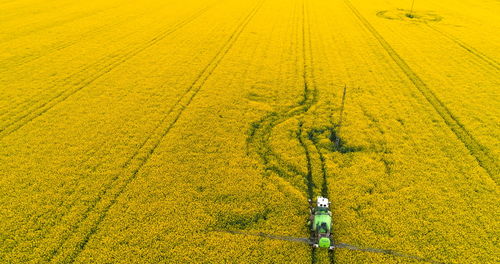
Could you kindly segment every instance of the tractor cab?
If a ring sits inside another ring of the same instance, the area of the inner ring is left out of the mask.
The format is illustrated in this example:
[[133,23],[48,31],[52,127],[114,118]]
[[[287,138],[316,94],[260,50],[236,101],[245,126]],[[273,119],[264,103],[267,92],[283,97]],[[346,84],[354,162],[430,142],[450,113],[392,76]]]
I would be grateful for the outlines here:
[[317,198],[317,203],[316,201],[317,207],[321,208],[325,208],[328,209],[330,204],[329,200],[326,198],[320,196],[318,197]]

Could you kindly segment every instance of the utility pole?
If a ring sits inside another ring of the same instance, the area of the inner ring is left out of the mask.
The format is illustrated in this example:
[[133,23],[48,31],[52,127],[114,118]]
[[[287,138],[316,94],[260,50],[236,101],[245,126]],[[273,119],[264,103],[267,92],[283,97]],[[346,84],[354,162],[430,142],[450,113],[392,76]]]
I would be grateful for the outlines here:
[[347,87],[345,84],[343,91],[341,106],[340,113],[339,121],[337,126],[338,128],[336,134],[336,141],[335,143],[336,149],[339,149],[340,145],[340,133],[343,117],[345,103],[346,91]]
[[413,13],[414,1],[416,0],[412,0],[412,3],[409,15],[408,17],[413,18],[414,17],[412,13]]

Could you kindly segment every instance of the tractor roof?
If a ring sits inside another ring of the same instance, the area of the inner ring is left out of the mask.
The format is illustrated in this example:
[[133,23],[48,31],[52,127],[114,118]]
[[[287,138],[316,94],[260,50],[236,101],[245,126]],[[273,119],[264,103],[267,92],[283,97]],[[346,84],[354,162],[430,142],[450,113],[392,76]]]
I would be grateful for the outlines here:
[[317,202],[316,202],[318,207],[322,207],[327,208],[329,207],[329,201],[328,199],[321,196],[318,196],[317,198]]

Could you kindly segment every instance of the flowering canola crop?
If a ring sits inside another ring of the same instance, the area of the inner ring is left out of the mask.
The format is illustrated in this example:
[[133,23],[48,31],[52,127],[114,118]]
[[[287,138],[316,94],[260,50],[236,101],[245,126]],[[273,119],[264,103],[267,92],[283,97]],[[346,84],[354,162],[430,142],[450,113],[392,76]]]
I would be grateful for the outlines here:
[[333,222],[333,241],[368,248],[388,249],[439,263],[498,263],[498,231],[500,131],[498,20],[499,5],[491,1],[444,1],[416,0],[411,11],[411,1],[353,0],[231,0],[64,1],[15,0],[0,2],[0,182],[0,263],[413,263],[421,262],[417,259],[340,248],[331,253],[298,243],[242,234],[262,233],[300,238],[309,236],[307,200],[322,194],[330,199]]

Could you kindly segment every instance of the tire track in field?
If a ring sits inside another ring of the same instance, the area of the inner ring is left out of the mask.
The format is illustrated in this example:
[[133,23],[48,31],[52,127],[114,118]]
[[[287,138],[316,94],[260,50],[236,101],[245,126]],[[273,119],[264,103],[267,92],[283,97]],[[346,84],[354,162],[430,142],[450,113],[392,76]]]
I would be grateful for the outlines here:
[[[317,102],[318,98],[318,90],[315,78],[311,31],[311,24],[309,15],[306,16],[306,8],[304,3],[303,10],[303,50],[304,54],[309,54],[309,61],[305,60],[307,56],[304,57],[304,84],[307,89],[312,88],[313,92],[314,102]],[[299,125],[299,132],[298,137],[300,138],[300,142],[306,154],[308,174],[308,178],[311,184],[309,199],[313,199],[313,187],[315,184],[313,178],[312,161],[309,149],[303,140],[302,133],[302,122]],[[330,200],[328,189],[326,168],[324,156],[316,144],[313,144],[320,158],[320,161],[322,173],[321,196],[325,197]],[[334,264],[335,262],[334,250],[328,250],[328,257],[330,264]],[[331,237],[333,244],[336,244],[333,240],[333,233]],[[309,65],[309,72],[307,69],[306,65]],[[314,255],[312,261],[316,261]],[[306,34],[307,36],[307,46],[306,43]]]
[[100,9],[89,11],[64,19],[47,24],[42,26],[36,27],[18,34],[14,34],[9,37],[2,39],[0,39],[0,44],[4,43],[23,37],[33,34],[40,31],[67,24],[84,18],[91,17],[95,15],[97,15],[105,11],[114,9],[115,8],[119,7],[119,5],[115,5],[117,6],[108,7]]
[[[81,162],[81,164],[84,164],[91,159],[91,158],[94,154],[100,152],[98,151],[104,147],[105,146],[101,144],[95,149],[90,151],[86,156]],[[96,163],[91,165],[91,164],[86,165],[89,170],[94,171],[102,164],[103,164],[104,160],[101,160]],[[78,201],[78,199],[71,201],[67,206],[68,210],[74,206]],[[61,219],[69,212],[65,212],[61,214],[59,218]],[[48,234],[49,233],[44,233],[46,234],[42,234],[41,239],[45,238]],[[177,102],[177,104],[180,100],[180,98]],[[48,260],[51,257],[47,257]],[[158,128],[159,124],[155,129]],[[53,255],[52,253],[49,255]],[[74,193],[74,191],[71,192]],[[121,166],[124,167],[126,166]]]
[[[37,9],[37,13],[30,12],[31,9],[35,4],[38,5],[41,3],[25,3],[25,5],[21,5],[16,7],[9,6],[7,11],[11,11],[9,13],[3,17],[0,17],[0,21],[3,23],[5,22],[9,22],[13,19],[15,19],[20,16],[26,16],[26,14],[46,14],[54,9],[53,6],[49,6],[48,4],[52,2],[56,2],[58,0],[48,0],[44,1],[39,1],[41,2],[46,6],[42,7],[46,9]],[[4,5],[9,5],[14,2],[21,2],[17,0],[11,0],[9,1],[0,2],[0,10],[6,10]],[[73,3],[70,2],[68,3],[60,4],[57,6],[61,8],[63,7],[67,7],[71,4]],[[12,11],[14,8],[16,12],[22,12],[20,13],[13,13]],[[28,9],[30,10],[25,10]]]
[[[63,84],[59,86],[68,86],[88,85],[101,76],[95,78],[96,75],[101,75],[105,74],[120,64],[141,52],[143,50],[154,44],[148,45],[157,37],[166,37],[161,35],[166,32],[164,30],[152,40],[136,48],[117,56],[105,55],[100,59],[88,65],[84,65],[80,70],[61,80]],[[16,114],[21,113],[21,116],[16,119],[11,123],[0,129],[0,140],[2,137],[2,131],[21,119],[23,119],[33,111],[37,110],[37,108],[44,107],[47,102],[41,102],[45,98],[42,98],[32,104],[35,105],[35,110],[31,110],[29,109],[23,113],[22,111]],[[172,26],[167,26],[166,31],[172,30],[169,34],[174,32],[178,26],[183,26],[183,22],[191,22],[182,20]],[[200,15],[211,7],[209,5],[201,10],[185,20],[196,19],[192,16]],[[93,70],[97,72],[89,77],[79,77],[88,71],[91,71]],[[56,99],[61,96],[65,96],[66,89],[49,100],[49,102]],[[57,87],[59,84],[53,84],[51,88]],[[21,105],[20,109],[25,109],[26,107]],[[126,60],[121,61],[124,57]]]
[[[296,135],[297,139],[298,140],[301,147],[303,148],[305,155],[307,171],[307,175],[306,175],[305,179],[307,183],[307,196],[309,200],[313,200],[314,198],[314,187],[315,185],[313,177],[312,164],[311,154],[310,153],[306,143],[305,143],[302,135],[303,133],[303,125],[302,121],[299,121],[298,130]],[[316,248],[312,247],[311,248],[311,264],[314,264],[318,262]],[[311,234],[311,238],[312,237],[312,233],[310,230]],[[309,225],[308,228],[309,230]]]
[[8,1],[1,2],[0,5],[3,5],[8,4],[15,1],[16,0],[6,0]]
[[[69,47],[80,42],[80,39],[89,35],[92,36],[106,28],[111,27],[132,21],[147,13],[148,12],[143,12],[109,25],[104,26],[101,28],[87,32],[81,35],[79,40],[71,40],[65,43],[62,43],[33,56],[25,56],[19,59],[14,65],[0,66],[0,73],[8,70],[11,68],[18,67],[44,56]],[[9,115],[15,116],[21,113],[30,111],[29,108],[30,104],[35,105],[44,99],[42,93],[42,98],[35,101],[31,101],[33,98],[22,99],[17,102],[13,101],[12,104],[16,107],[7,108],[0,111],[0,122],[10,119]],[[91,70],[100,67],[101,61],[105,65],[106,61],[114,58],[108,55],[105,55],[90,64],[80,66],[76,72],[62,79],[63,86],[78,82],[79,75]],[[112,41],[119,41],[137,33],[139,31],[133,31],[120,36],[115,37]],[[57,84],[53,84],[50,88],[54,88],[58,86]],[[75,78],[76,80],[72,80],[71,78]]]
[[[319,161],[321,168],[322,181],[321,188],[321,196],[328,198],[331,202],[327,179],[328,177],[325,158],[323,153],[320,148],[317,141],[312,138],[309,135],[308,138],[311,142],[313,146],[315,151],[318,155],[319,157]],[[330,264],[335,264],[335,250],[329,250],[328,255]],[[332,236],[331,234],[332,244],[336,244],[335,240],[333,238],[333,229],[332,232]],[[332,228],[333,226],[333,216],[332,218]]]
[[[64,205],[68,210],[62,213],[58,217],[54,219],[54,224],[49,227],[43,227],[46,229],[53,228],[56,224],[58,222],[66,216],[70,209],[74,207],[77,203],[81,201],[79,198],[75,198]],[[101,144],[97,146],[97,147],[86,154],[85,157],[80,163],[83,164],[87,163],[90,159],[105,146]],[[87,169],[94,171],[101,165],[106,161],[100,159],[97,163],[90,165],[91,164],[86,165]],[[65,196],[70,196],[76,193],[75,186],[70,186],[70,192]],[[50,231],[46,231],[48,232],[41,234],[39,238],[36,238],[41,240],[46,238]],[[45,260],[50,260],[50,256],[44,256]],[[63,202],[58,205],[63,207]],[[7,253],[9,253],[16,247],[14,247]],[[54,249],[50,252],[57,252]]]
[[[147,11],[144,12],[128,17],[121,18],[120,20],[113,23],[108,24],[98,28],[92,29],[86,32],[81,34],[76,38],[60,43],[56,43],[55,45],[51,45],[47,48],[43,50],[33,54],[28,54],[27,56],[15,57],[13,56],[9,58],[10,63],[4,66],[0,65],[0,73],[11,69],[12,68],[21,66],[25,64],[33,61],[45,56],[67,48],[79,43],[85,38],[92,37],[105,30],[111,28],[133,21],[147,13]],[[116,38],[117,39],[124,38],[137,32],[135,31],[130,33]],[[8,61],[7,59],[3,61]]]
[[427,24],[428,27],[437,32],[443,36],[454,42],[456,44],[464,49],[484,62],[491,66],[496,70],[500,70],[500,64],[494,59],[488,56],[474,48],[470,46],[454,36],[443,31],[438,29],[438,28],[429,24]]
[[[309,110],[316,101],[316,92],[309,89],[307,82],[304,80],[304,92],[301,101],[294,105],[287,107],[281,111],[277,112],[272,112],[266,115],[259,120],[251,124],[251,126],[247,140],[247,144],[250,152],[253,152],[259,156],[265,166],[265,170],[274,172],[278,175],[285,179],[291,179],[294,175],[298,175],[303,178],[307,178],[307,172],[303,172],[295,166],[290,164],[281,158],[273,149],[271,143],[271,138],[272,130],[279,125],[293,118],[301,115]],[[308,66],[303,65],[303,70],[305,70]],[[299,186],[294,186],[300,189],[303,189]],[[303,78],[305,78],[305,73],[303,72]]]
[[[97,230],[100,224],[105,218],[111,208],[130,183],[135,179],[142,168],[147,162],[160,144],[162,140],[176,123],[186,108],[187,108],[206,82],[232,47],[251,20],[262,6],[264,1],[259,1],[257,4],[236,28],[228,40],[204,69],[200,73],[187,90],[170,110],[165,117],[143,143],[140,149],[134,153],[130,159],[123,165],[124,169],[131,174],[120,184],[118,181],[120,176],[115,176],[100,193],[97,198],[84,214],[82,219],[72,226],[70,235],[80,227],[84,225],[84,221],[89,218],[91,213],[97,209],[102,207],[102,212],[98,213],[96,220],[92,223],[88,223],[91,227],[89,231],[85,233],[82,239],[78,241],[74,251],[63,258],[62,262],[67,263],[73,263],[85,247]],[[53,255],[49,259],[50,262],[55,258],[59,251],[70,238],[68,235],[62,240],[57,249],[52,251]],[[109,194],[112,189],[116,189],[116,192]],[[106,198],[110,199],[108,202]]]
[[[308,108],[304,112],[305,115],[318,100],[318,90],[315,82],[314,75],[313,56],[310,25],[309,17],[306,13],[306,0],[304,0],[302,8],[302,43],[303,65],[304,99],[305,103],[311,98],[311,102]],[[309,149],[303,138],[303,122],[299,121],[297,134],[296,137],[304,151],[306,162],[307,173],[306,177],[307,187],[307,193],[308,199],[313,200],[314,198],[314,188],[316,184],[313,177],[312,160]],[[313,264],[318,262],[316,248],[312,247],[311,250],[311,263]]]
[[[53,259],[52,258],[56,253],[62,245],[60,245],[55,249],[51,250],[51,252],[47,258],[49,260]],[[97,168],[101,162],[98,162],[98,163],[92,166],[93,169]],[[87,211],[83,214],[87,214],[91,211]],[[74,202],[70,205],[70,209],[72,206],[75,202]],[[118,178],[116,177],[112,179],[115,180]],[[102,145],[98,147],[100,148],[104,146]],[[204,12],[203,9],[199,12]],[[97,152],[97,150],[93,152]],[[90,158],[91,157],[87,158],[90,159]],[[206,8],[208,8],[207,6]],[[63,215],[64,217],[64,214]]]
[[[304,97],[303,101],[308,101],[308,97],[312,97],[312,102],[308,109],[304,113],[304,115],[318,102],[318,91],[313,78],[312,48],[310,36],[310,26],[308,16],[306,19],[306,1],[303,1],[301,18],[302,16],[301,27],[301,38],[302,48],[303,60],[302,77],[304,85]],[[314,195],[314,188],[316,185],[313,179],[312,158],[308,147],[303,138],[304,128],[303,118],[298,121],[298,129],[296,134],[296,138],[304,151],[306,161],[307,175],[306,175],[309,183],[307,193],[308,191],[308,198],[312,199]],[[311,95],[311,87],[313,92]]]
[[496,184],[498,184],[499,167],[494,157],[491,156],[485,147],[480,144],[466,129],[439,98],[434,93],[427,85],[408,65],[404,60],[362,15],[356,9],[349,0],[344,0],[344,2],[365,27],[378,41],[387,53],[425,98],[434,109],[442,118],[446,124],[457,137],[465,146],[473,157],[475,157],[479,164]]
[[[305,179],[306,173],[295,166],[287,162],[278,154],[273,150],[270,141],[272,130],[277,126],[283,123],[297,114],[295,111],[300,112],[304,110],[296,109],[301,107],[301,102],[297,105],[291,106],[280,112],[272,112],[266,115],[259,120],[252,123],[247,140],[247,153],[249,156],[252,152],[261,158],[265,166],[265,170],[273,172],[285,179],[289,179],[294,175],[298,175]],[[294,33],[296,43],[300,42],[298,35],[298,30],[299,17],[296,11],[297,8],[295,4],[293,13],[294,27],[297,27]],[[297,53],[300,53],[298,47],[297,45]],[[296,65],[300,65],[296,59]],[[288,117],[282,117],[288,113]],[[294,186],[300,189],[302,187]]]
[[[295,138],[304,150],[307,172],[303,172],[293,166],[282,159],[273,149],[271,143],[271,135],[274,128],[290,119],[299,117],[307,113],[310,109],[318,100],[318,90],[314,80],[313,65],[313,56],[311,44],[310,25],[306,11],[306,4],[304,0],[302,7],[301,39],[296,38],[303,43],[301,46],[297,45],[298,54],[302,53],[303,58],[302,67],[303,91],[303,96],[297,104],[288,107],[279,112],[272,112],[266,115],[258,121],[252,124],[247,142],[250,148],[261,160],[266,171],[272,171],[285,180],[289,180],[295,176],[299,176],[304,179],[304,183],[306,187],[306,192],[308,199],[313,199],[315,185],[313,178],[312,161],[310,151],[302,136],[303,132],[303,122],[299,121]],[[311,263],[317,263],[317,256],[315,248],[311,248]],[[295,188],[302,189],[302,187],[292,184]],[[330,262],[333,262],[333,255],[330,255]],[[296,33],[299,34],[299,28]]]
[[[306,9],[306,0],[304,0],[302,11],[302,40],[303,66],[304,95],[304,101],[307,101],[310,96],[312,100],[310,105],[305,112],[308,112],[313,105],[318,101],[318,91],[314,76],[314,69],[312,45],[311,37],[310,22]],[[302,130],[303,123],[299,121],[299,129],[297,137],[298,137],[300,145],[303,147],[305,154],[307,165],[308,195],[309,199],[313,199],[314,193],[313,189],[315,185],[313,178],[311,156],[307,147],[302,137]]]
[[[41,3],[24,3],[27,5],[20,5],[18,0],[11,1],[12,2],[17,2],[18,7],[8,6],[10,2],[0,3],[0,10],[4,11],[0,17],[0,27],[4,27],[3,24],[7,23],[20,18],[22,19],[28,17],[44,16],[45,17],[52,12],[54,12],[54,6],[50,4],[57,1],[51,0],[43,1],[43,7],[39,7]],[[57,6],[59,10],[70,7],[74,3],[68,2],[63,3],[59,2]],[[33,25],[35,23],[31,23],[28,27]],[[37,6],[37,8],[33,9],[34,6]],[[4,7],[5,4],[9,7]],[[75,14],[74,12],[70,14]]]
[[321,168],[322,179],[321,194],[324,198],[325,197],[329,198],[329,190],[327,182],[327,172],[325,159],[324,155],[319,146],[317,140],[315,140],[315,138],[308,134],[308,138],[312,144],[319,157],[320,164]]
[[299,121],[297,134],[296,135],[298,141],[301,146],[304,150],[306,162],[307,173],[305,178],[307,183],[307,193],[308,199],[313,199],[314,197],[314,188],[316,184],[315,185],[313,177],[312,160],[311,155],[308,147],[303,138],[303,122]]
[[[326,167],[326,163],[324,155],[319,146],[317,141],[309,135],[308,136],[308,137],[314,147],[315,150],[319,157],[319,163],[320,161],[322,179],[321,192],[321,196],[328,198],[331,202],[327,178],[328,178],[327,168]],[[330,264],[335,264],[335,250],[329,250],[328,255]],[[335,240],[333,237],[333,227],[331,233],[332,244],[336,244]],[[333,216],[332,218],[332,228],[333,226]]]
[[[190,18],[195,19],[195,15],[200,15],[209,8],[209,5],[190,17],[166,28],[166,31],[161,31],[153,40],[147,42],[142,45],[123,54],[115,56],[105,55],[100,59],[90,64],[83,67],[78,71],[63,79],[62,80],[62,86],[69,86],[73,85],[77,86],[83,83],[84,84],[89,81],[93,82],[93,78],[98,75],[109,72],[111,69],[126,61],[120,61],[124,58],[127,60],[141,52],[143,50],[156,43],[150,43],[156,40],[162,40],[157,38],[164,38],[163,34],[166,32],[169,34],[174,32],[178,26],[183,26],[185,22],[189,22]],[[83,75],[87,71],[91,71],[97,68],[97,69],[95,74],[89,77],[81,77],[78,75]],[[35,107],[43,107],[45,102],[38,103],[44,99],[42,98],[32,104],[40,104]],[[17,118],[14,123],[19,119],[23,118],[32,111],[28,109],[25,114],[21,112],[22,116]],[[62,91],[50,100],[49,101],[63,95],[67,91]],[[6,129],[5,128],[0,129],[0,139],[2,136],[2,129]],[[59,86],[58,84],[54,84],[51,88]],[[5,126],[7,127],[13,124],[12,123]]]
[[108,57],[106,56],[104,60],[106,64],[99,69],[96,74],[87,78],[83,78],[79,80],[72,80],[72,77],[76,79],[78,75],[88,69],[92,69],[102,61],[98,61],[90,65],[84,69],[70,76],[65,79],[66,83],[61,86],[75,86],[72,88],[64,90],[48,100],[37,105],[34,109],[27,112],[18,117],[12,122],[0,129],[0,140],[21,128],[30,122],[79,91],[83,89],[125,62],[134,57],[143,51],[156,44],[168,36],[191,22],[206,12],[211,6],[207,6],[196,12],[187,18],[180,21],[173,25],[168,27],[149,41],[126,53],[118,56],[112,57],[107,61]]

